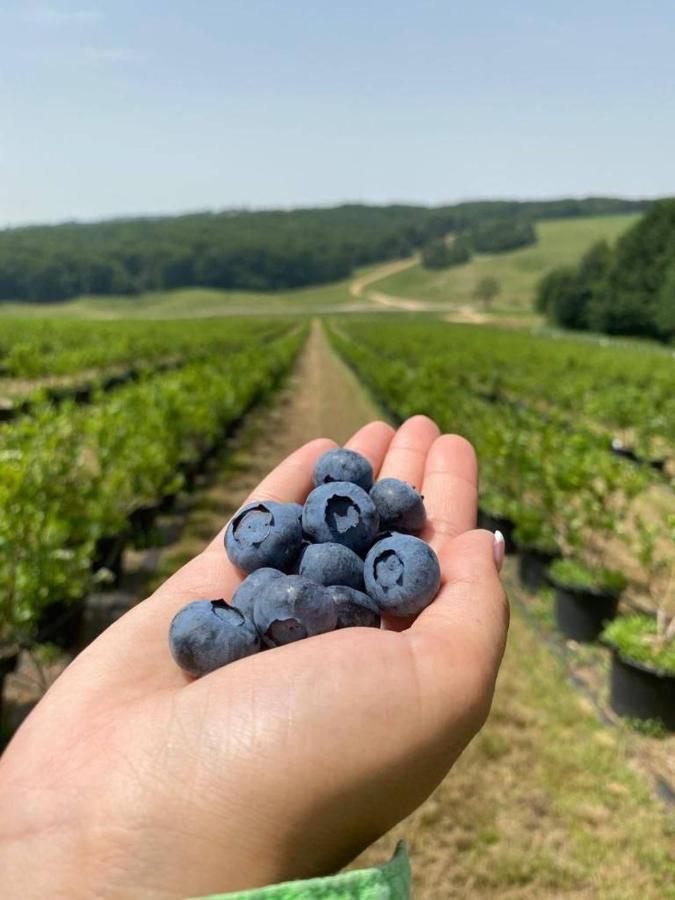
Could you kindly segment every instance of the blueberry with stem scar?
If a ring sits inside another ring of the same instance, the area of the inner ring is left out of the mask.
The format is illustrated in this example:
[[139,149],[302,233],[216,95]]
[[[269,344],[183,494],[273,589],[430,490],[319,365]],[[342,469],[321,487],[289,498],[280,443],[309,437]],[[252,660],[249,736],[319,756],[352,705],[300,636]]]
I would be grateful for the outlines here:
[[372,544],[377,534],[379,526],[379,517],[374,504],[369,495],[361,488],[351,482],[336,482],[321,485],[312,491],[306,501],[303,516],[303,530],[316,543],[334,542],[347,547],[359,555],[365,553]]
[[260,568],[269,567],[284,571],[290,570],[297,557],[302,543],[302,529],[296,504],[285,504],[272,501],[260,502],[255,501],[248,504],[236,514],[227,527],[225,535],[225,546],[230,561],[243,571],[249,573]]
[[395,533],[374,544],[367,556],[364,565],[364,578],[367,593],[377,604],[381,612],[396,616],[417,615],[436,597],[440,584],[440,567],[437,556],[431,547],[419,538],[409,535]]

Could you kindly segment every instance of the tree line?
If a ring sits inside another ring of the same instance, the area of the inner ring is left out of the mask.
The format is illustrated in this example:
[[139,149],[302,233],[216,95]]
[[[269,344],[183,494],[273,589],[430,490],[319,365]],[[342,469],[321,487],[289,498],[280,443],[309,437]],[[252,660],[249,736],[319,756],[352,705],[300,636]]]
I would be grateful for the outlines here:
[[124,295],[194,286],[248,290],[282,290],[329,282],[348,277],[356,267],[409,254],[452,231],[487,235],[494,221],[553,218],[605,214],[644,209],[647,202],[605,198],[535,202],[487,201],[436,207],[402,205],[372,206],[353,204],[330,208],[256,211],[236,210],[156,218],[121,219],[97,222],[11,228],[0,231],[0,300],[54,302],[85,294]]
[[577,266],[561,267],[553,270],[539,283],[535,306],[555,323],[570,329],[595,331],[616,335],[651,337],[666,341],[675,339],[675,200],[665,200],[657,203],[611,247],[604,241],[598,242],[588,250]]
[[503,253],[536,244],[537,236],[532,222],[519,216],[480,220],[463,229],[450,243],[443,238],[434,238],[423,246],[421,253],[422,265],[428,269],[441,269],[463,264],[471,260],[475,253]]

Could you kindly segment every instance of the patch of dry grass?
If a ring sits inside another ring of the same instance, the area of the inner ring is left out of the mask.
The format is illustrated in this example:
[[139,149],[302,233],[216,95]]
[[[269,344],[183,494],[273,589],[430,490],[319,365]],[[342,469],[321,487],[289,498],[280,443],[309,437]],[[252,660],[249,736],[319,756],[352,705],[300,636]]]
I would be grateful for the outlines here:
[[627,733],[601,725],[591,703],[568,682],[561,662],[541,640],[516,607],[513,616],[510,638],[490,720],[441,786],[421,808],[360,858],[359,865],[383,861],[402,837],[410,843],[416,900],[441,900],[481,898],[548,898],[559,897],[658,900],[675,897],[675,818],[656,801],[646,780],[631,767],[626,748]]

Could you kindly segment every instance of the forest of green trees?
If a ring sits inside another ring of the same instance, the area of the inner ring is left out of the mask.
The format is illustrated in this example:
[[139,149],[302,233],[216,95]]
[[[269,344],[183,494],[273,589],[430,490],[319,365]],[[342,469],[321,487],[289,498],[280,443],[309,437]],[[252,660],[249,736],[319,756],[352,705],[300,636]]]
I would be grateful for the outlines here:
[[604,241],[592,246],[576,267],[564,267],[553,270],[540,282],[536,302],[537,308],[557,324],[567,328],[621,335],[650,337],[667,341],[675,338],[675,199],[657,202],[612,248]]
[[284,211],[231,211],[158,218],[121,219],[87,224],[71,223],[0,230],[0,300],[54,302],[84,294],[121,295],[191,286],[260,290],[276,290],[329,282],[349,276],[356,266],[407,255],[447,233],[468,231],[498,220],[530,220],[604,214],[644,209],[648,203],[606,198],[533,202],[497,201],[463,203],[447,207],[346,205],[333,208]]
[[462,227],[451,242],[435,237],[423,246],[421,253],[422,265],[428,269],[441,269],[463,264],[471,260],[474,253],[501,253],[532,245],[537,242],[536,232],[531,221],[516,213],[515,215],[496,218],[480,218]]

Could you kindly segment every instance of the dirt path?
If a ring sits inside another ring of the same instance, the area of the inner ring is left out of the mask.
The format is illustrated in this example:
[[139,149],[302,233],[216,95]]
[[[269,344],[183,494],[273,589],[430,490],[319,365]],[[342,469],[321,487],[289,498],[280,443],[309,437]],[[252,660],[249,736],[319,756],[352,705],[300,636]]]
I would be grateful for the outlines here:
[[300,445],[316,437],[329,437],[342,444],[364,424],[383,415],[350,370],[334,353],[318,320],[314,320],[307,343],[287,384],[271,401],[270,405],[249,415],[226,458],[225,467],[217,481],[199,500],[190,517],[190,523],[181,540],[161,553],[155,582],[159,583],[197,552],[236,510],[244,498],[274,466]]
[[350,286],[350,294],[356,298],[363,298],[365,289],[370,285],[387,277],[413,267],[419,263],[419,258],[416,254],[415,256],[405,259],[386,264],[377,268],[376,270],[358,278],[353,281]]

